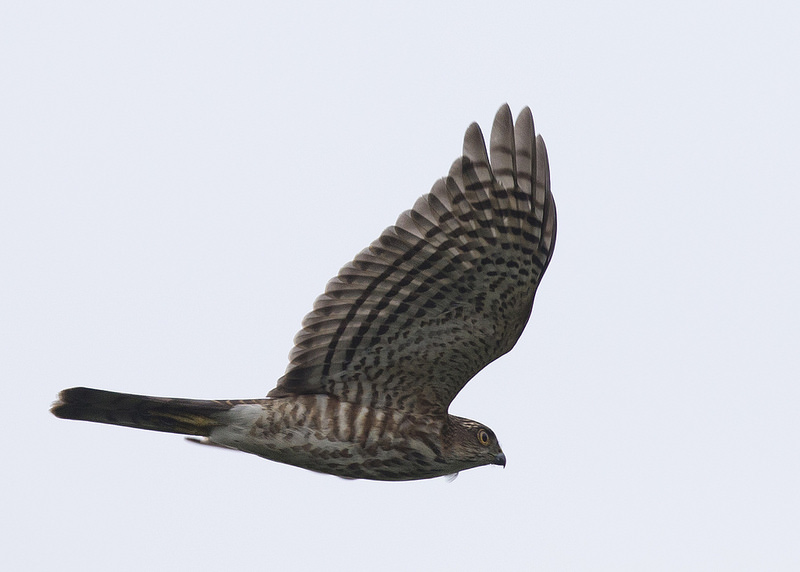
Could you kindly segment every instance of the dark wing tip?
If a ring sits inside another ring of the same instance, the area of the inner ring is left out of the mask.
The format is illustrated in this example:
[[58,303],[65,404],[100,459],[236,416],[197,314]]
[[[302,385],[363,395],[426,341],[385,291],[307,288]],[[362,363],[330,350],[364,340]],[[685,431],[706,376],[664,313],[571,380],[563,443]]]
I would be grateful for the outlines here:
[[496,131],[502,139],[508,138],[506,134],[510,133],[513,128],[513,117],[509,105],[506,103],[499,108],[495,115],[492,131],[493,134],[492,139],[496,138],[494,134]]
[[495,177],[509,190],[517,185],[516,147],[513,117],[508,104],[504,104],[496,113],[494,120],[490,138],[490,149],[491,167]]
[[463,156],[473,163],[489,163],[486,153],[486,146],[482,131],[477,123],[473,122],[468,128],[465,133],[463,147]]

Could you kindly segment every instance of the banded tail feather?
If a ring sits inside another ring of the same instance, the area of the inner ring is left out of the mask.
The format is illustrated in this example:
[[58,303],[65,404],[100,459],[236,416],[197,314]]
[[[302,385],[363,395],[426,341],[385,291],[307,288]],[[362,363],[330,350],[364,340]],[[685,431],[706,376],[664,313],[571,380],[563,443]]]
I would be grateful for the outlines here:
[[222,425],[217,419],[217,415],[228,411],[236,402],[156,397],[114,392],[82,387],[74,387],[60,392],[58,401],[53,404],[50,411],[61,419],[81,420],[164,432],[207,437],[213,428]]

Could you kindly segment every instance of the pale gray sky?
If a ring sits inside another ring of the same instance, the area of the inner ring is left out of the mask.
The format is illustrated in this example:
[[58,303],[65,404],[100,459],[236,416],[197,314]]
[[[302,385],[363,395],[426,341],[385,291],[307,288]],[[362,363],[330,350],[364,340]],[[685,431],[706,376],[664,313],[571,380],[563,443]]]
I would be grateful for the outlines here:
[[[5,2],[0,10],[0,265],[0,362],[3,384],[2,568],[84,570],[194,569],[459,570],[788,570],[800,567],[800,303],[799,161],[800,7],[796,2],[672,2],[407,2],[400,8],[377,3],[151,2]],[[452,484],[442,479],[409,483],[344,481],[242,454],[196,447],[175,436],[56,419],[46,411],[60,389],[77,385],[168,396],[216,398],[264,396],[283,372],[293,335],[328,279],[448,170],[471,120],[489,130],[495,110],[507,100],[515,114],[528,104],[548,146],[559,219],[558,244],[527,329],[514,351],[479,374],[455,401],[451,412],[483,422],[496,430],[509,464],[466,471]]]

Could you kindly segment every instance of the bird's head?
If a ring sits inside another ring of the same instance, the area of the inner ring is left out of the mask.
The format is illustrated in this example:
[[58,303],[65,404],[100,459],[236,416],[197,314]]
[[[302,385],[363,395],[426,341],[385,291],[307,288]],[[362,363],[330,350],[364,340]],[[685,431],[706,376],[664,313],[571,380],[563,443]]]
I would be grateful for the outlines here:
[[450,415],[449,420],[448,434],[445,439],[447,460],[448,464],[459,465],[459,470],[491,464],[505,466],[506,458],[493,431],[489,428],[482,424],[471,420]]

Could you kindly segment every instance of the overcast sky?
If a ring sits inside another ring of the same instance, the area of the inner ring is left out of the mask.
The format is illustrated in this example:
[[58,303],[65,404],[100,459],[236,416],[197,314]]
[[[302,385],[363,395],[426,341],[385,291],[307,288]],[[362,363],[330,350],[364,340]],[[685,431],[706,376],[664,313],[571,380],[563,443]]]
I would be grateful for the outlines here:
[[[406,2],[399,8],[373,2],[4,2],[0,12],[0,362],[2,377],[3,485],[0,490],[4,569],[123,570],[161,569],[360,570],[788,570],[800,567],[800,270],[800,143],[800,5],[796,2],[670,2]],[[177,436],[56,419],[47,412],[59,389],[79,385],[181,398],[263,397],[283,373],[293,334],[328,279],[446,173],[472,120],[489,129],[496,109],[506,101],[515,115],[528,104],[547,143],[560,233],[527,329],[513,352],[483,370],[456,399],[450,412],[489,424],[502,443],[509,465],[464,471],[452,484],[443,479],[406,483],[347,481],[237,453],[195,446]]]

